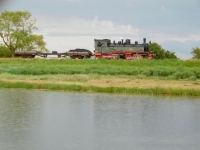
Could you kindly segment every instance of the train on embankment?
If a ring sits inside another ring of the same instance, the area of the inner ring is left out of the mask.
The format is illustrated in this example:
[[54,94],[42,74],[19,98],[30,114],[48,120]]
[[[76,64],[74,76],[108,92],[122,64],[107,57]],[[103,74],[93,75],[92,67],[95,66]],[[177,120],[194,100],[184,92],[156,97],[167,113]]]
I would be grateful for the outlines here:
[[93,52],[89,50],[85,49],[81,49],[79,48],[62,53],[58,53],[57,51],[52,51],[52,53],[33,51],[16,51],[15,53],[15,57],[32,58],[36,56],[45,57],[51,56],[53,55],[59,57],[57,58],[64,57],[68,57],[74,59],[79,59],[95,57],[94,58],[114,59],[129,59],[147,58],[151,59],[155,56],[154,55],[150,50],[150,42],[148,43],[146,42],[146,38],[143,38],[143,43],[139,44],[136,40],[134,44],[132,44],[130,39],[123,40],[116,42],[115,41],[111,42],[111,40],[107,39],[94,39],[94,45],[95,49]]

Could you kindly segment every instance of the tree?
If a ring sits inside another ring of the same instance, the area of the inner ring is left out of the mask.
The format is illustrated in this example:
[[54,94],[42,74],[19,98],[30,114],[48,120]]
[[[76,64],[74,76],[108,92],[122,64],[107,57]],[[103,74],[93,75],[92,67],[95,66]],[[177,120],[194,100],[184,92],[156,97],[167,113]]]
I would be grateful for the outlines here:
[[14,12],[10,11],[5,11],[1,14],[0,19],[0,37],[2,38],[3,42],[5,45],[11,51],[12,55],[13,58],[14,56],[14,52],[18,50],[22,51],[26,50],[30,50],[47,51],[46,44],[43,40],[43,36],[33,34],[32,32],[38,28],[35,25],[35,19],[31,17],[33,16],[27,11],[18,11]]
[[176,57],[175,52],[172,52],[168,50],[163,49],[160,45],[154,42],[154,44],[153,42],[150,46],[150,50],[155,54],[154,58],[157,59],[163,59],[167,58],[168,59],[173,58],[177,59],[177,55]]
[[172,52],[168,50],[165,50],[165,58],[170,59],[172,58],[177,59],[177,55],[176,57],[175,52]]
[[164,59],[164,50],[163,49],[159,44],[155,43],[151,43],[150,48],[151,51],[155,54],[154,58],[157,59]]
[[191,52],[193,55],[193,59],[200,59],[200,48],[198,47],[194,48],[192,48],[192,52]]
[[11,57],[11,51],[5,46],[0,44],[0,57],[5,57],[6,58]]

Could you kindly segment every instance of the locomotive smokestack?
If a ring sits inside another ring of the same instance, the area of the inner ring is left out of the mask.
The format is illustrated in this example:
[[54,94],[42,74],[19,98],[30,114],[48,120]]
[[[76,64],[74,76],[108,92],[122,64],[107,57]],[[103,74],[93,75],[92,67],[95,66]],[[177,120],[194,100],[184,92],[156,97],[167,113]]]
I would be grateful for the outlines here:
[[121,41],[123,45],[123,38]]
[[146,38],[143,38],[143,42],[145,45],[146,42]]

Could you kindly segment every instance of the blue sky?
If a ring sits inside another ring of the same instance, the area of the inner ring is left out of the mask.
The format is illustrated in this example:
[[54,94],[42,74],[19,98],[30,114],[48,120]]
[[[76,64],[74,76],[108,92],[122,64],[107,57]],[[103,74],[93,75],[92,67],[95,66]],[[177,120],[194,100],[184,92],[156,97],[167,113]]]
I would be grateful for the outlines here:
[[182,59],[188,59],[192,57],[191,50],[194,47],[200,47],[200,21],[199,17],[200,13],[200,0],[125,0],[121,1],[111,0],[9,0],[2,6],[0,11],[9,10],[26,10],[32,13],[32,14],[37,20],[36,24],[39,30],[35,33],[44,35],[45,41],[47,42],[47,46],[50,51],[57,51],[62,52],[77,48],[86,48],[90,50],[94,50],[94,39],[106,38],[117,41],[122,38],[127,39],[131,39],[132,42],[137,41],[142,42],[143,37],[146,37],[148,41],[156,42],[166,49],[175,52],[178,57]]

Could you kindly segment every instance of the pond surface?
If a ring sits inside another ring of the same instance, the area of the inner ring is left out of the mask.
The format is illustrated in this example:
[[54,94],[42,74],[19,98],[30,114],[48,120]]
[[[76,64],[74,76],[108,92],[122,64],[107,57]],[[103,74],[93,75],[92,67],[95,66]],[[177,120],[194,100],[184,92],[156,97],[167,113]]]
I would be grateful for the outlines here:
[[42,91],[7,89],[0,89],[0,149],[3,150],[200,150],[200,98],[155,97],[147,96],[123,95],[93,94]]

